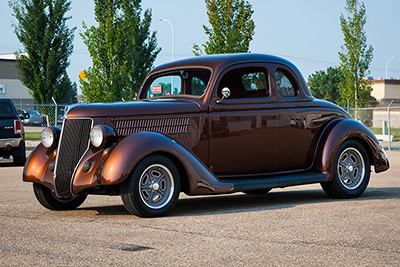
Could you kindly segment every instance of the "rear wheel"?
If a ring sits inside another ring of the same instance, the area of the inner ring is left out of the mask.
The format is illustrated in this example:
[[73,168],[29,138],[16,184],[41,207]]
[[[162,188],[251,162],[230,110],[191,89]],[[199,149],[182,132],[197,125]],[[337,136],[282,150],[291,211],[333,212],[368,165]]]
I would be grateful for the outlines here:
[[342,144],[335,158],[335,163],[332,170],[334,177],[332,181],[321,184],[322,188],[329,196],[337,198],[352,198],[360,196],[365,190],[369,182],[370,176],[370,161],[366,149],[358,142],[350,139]]
[[87,195],[80,195],[68,198],[60,198],[56,197],[54,193],[48,188],[40,184],[33,183],[33,187],[36,199],[40,202],[41,205],[48,209],[53,210],[71,210],[75,209],[83,203],[87,197]]
[[171,160],[161,155],[153,155],[146,158],[140,162],[126,182],[121,185],[121,197],[125,207],[131,213],[143,217],[154,217],[166,215],[175,205],[180,193],[180,179],[178,170]]

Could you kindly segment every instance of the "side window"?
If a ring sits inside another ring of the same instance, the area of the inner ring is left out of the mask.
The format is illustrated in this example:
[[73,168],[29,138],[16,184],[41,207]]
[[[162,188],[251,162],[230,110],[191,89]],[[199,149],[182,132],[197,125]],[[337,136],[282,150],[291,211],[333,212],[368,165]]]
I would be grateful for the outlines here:
[[297,95],[297,91],[290,79],[288,75],[283,71],[278,69],[275,73],[276,86],[279,96],[286,97],[293,97]]
[[247,73],[242,76],[242,83],[246,91],[257,91],[264,90],[264,92],[267,88],[267,81],[266,76],[264,72],[250,72],[252,73]]
[[205,92],[206,88],[206,84],[198,77],[192,77],[191,84],[191,93],[192,95],[201,96]]
[[229,99],[248,98],[266,98],[269,94],[268,81],[268,77],[267,73],[264,68],[258,67],[248,67],[246,68],[235,69],[226,73],[221,80],[218,87],[218,95],[221,99],[222,95],[222,89],[226,87],[230,89],[231,93]]

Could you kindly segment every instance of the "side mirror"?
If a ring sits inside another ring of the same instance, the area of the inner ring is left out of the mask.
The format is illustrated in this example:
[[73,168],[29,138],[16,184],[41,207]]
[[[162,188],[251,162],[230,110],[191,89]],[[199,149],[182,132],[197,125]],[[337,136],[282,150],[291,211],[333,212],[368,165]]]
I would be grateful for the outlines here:
[[231,92],[230,93],[230,89],[226,87],[225,86],[222,90],[222,96],[221,100],[218,100],[215,102],[220,103],[224,100],[224,99],[229,97]]
[[26,112],[25,112],[19,117],[23,120],[25,120],[30,118],[30,114]]

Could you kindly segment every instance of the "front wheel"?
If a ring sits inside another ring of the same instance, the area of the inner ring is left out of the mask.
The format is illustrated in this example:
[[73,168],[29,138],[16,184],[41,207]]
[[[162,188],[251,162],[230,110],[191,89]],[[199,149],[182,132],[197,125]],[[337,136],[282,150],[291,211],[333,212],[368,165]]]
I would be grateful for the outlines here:
[[166,157],[159,155],[153,155],[146,158],[140,162],[127,180],[121,186],[121,197],[125,207],[130,213],[143,217],[154,217],[166,215],[175,205],[180,193],[180,180],[179,173],[174,163]]
[[33,188],[36,199],[40,202],[41,205],[48,209],[53,210],[71,210],[75,209],[83,203],[87,197],[87,195],[78,195],[73,197],[67,198],[59,198],[48,188],[40,184],[33,183]]
[[359,197],[365,190],[369,182],[370,176],[370,161],[366,149],[358,142],[350,139],[342,144],[335,158],[335,162],[332,171],[334,175],[333,180],[325,183],[321,183],[322,188],[329,196],[337,198],[350,198]]

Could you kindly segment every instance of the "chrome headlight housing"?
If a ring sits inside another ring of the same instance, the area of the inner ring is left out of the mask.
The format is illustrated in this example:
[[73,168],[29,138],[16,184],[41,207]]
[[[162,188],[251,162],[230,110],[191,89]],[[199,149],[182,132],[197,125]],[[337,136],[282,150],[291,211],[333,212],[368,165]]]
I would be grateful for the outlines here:
[[62,130],[56,127],[46,127],[41,131],[40,138],[41,142],[43,146],[44,146],[47,148],[52,147],[56,147],[59,137],[59,133]]
[[114,140],[116,136],[114,130],[110,127],[106,125],[95,125],[91,130],[89,135],[91,144],[95,147],[103,147],[105,146]]

